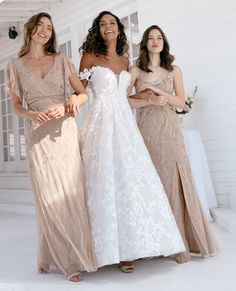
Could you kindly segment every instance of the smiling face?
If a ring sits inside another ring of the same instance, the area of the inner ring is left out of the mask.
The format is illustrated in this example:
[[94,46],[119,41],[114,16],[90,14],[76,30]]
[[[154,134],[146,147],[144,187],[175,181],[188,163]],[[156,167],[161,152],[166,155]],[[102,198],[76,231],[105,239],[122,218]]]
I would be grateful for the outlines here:
[[148,52],[151,53],[159,53],[163,50],[164,42],[161,32],[157,29],[154,29],[150,31],[148,35],[147,46]]
[[42,17],[39,21],[38,25],[36,27],[33,31],[31,37],[32,40],[43,45],[45,45],[49,41],[52,36],[52,23],[49,18],[45,17]]
[[118,25],[116,20],[112,15],[106,14],[101,18],[101,19],[99,23],[99,29],[101,37],[103,38],[105,42],[108,42],[112,40],[117,39],[119,32],[119,30]]

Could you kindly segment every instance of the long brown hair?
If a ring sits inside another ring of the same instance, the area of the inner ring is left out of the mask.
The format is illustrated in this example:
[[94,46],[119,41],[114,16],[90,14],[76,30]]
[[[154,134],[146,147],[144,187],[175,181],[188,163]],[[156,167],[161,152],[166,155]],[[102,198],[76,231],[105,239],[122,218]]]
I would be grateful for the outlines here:
[[85,41],[83,43],[79,50],[80,53],[88,53],[98,55],[107,55],[108,51],[108,48],[106,44],[102,38],[100,34],[100,28],[99,26],[101,18],[105,15],[109,15],[113,16],[116,20],[119,30],[119,36],[117,40],[116,51],[118,55],[123,55],[127,54],[128,49],[127,40],[124,30],[124,25],[123,25],[118,17],[109,11],[102,11],[94,20],[92,26],[88,31],[88,34]]
[[156,25],[152,25],[146,29],[144,33],[141,41],[139,45],[140,47],[139,58],[138,56],[137,63],[136,61],[138,67],[142,70],[146,72],[152,72],[149,68],[150,59],[147,47],[147,44],[150,31],[156,29],[157,31],[158,29],[161,34],[163,39],[164,44],[163,45],[163,49],[160,53],[160,66],[169,71],[173,71],[173,69],[174,69],[172,64],[174,60],[174,56],[169,52],[170,49],[168,41],[166,36],[160,27]]
[[45,54],[52,54],[57,53],[57,47],[55,30],[53,25],[51,16],[48,13],[42,12],[35,15],[34,15],[25,23],[24,28],[24,42],[18,54],[18,57],[22,57],[28,53],[30,49],[31,37],[36,31],[39,23],[42,17],[46,17],[47,18],[51,21],[52,27],[52,33],[51,37],[44,47]]

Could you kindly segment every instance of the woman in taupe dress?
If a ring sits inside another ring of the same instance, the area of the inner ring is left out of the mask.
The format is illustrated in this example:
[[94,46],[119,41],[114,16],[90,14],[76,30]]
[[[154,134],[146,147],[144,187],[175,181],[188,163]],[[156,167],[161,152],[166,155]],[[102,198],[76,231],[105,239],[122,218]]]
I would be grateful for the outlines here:
[[[71,86],[79,95],[72,95],[67,102],[66,111],[76,111],[76,106],[81,105],[87,100],[87,96],[74,68],[67,58],[56,52],[56,42],[55,33],[50,15],[46,13],[40,13],[31,17],[25,25],[25,32],[24,43],[19,53],[19,57],[9,62],[6,73],[7,84],[10,90],[14,110],[16,114],[26,119],[26,136],[27,158],[33,191],[35,199],[39,239],[38,264],[39,273],[46,273],[50,271],[50,266],[56,267],[72,281],[80,281],[82,277],[80,271],[96,271],[96,260],[92,251],[88,218],[85,204],[84,189],[76,122],[74,116],[65,115],[65,101],[68,93],[66,89]],[[22,105],[26,103],[27,109]]]
[[210,230],[201,206],[191,172],[184,144],[180,120],[175,111],[178,106],[186,110],[184,89],[181,70],[178,66],[172,65],[174,58],[169,52],[169,45],[166,36],[158,26],[154,25],[145,30],[140,46],[140,53],[137,62],[137,66],[131,67],[130,72],[132,77],[129,92],[135,84],[136,92],[135,98],[129,98],[131,107],[140,108],[139,127],[154,164],[159,174],[166,192],[176,220],[187,250],[187,252],[175,255],[177,263],[184,263],[190,260],[190,252],[198,253],[205,257],[214,254],[218,252],[218,246]]

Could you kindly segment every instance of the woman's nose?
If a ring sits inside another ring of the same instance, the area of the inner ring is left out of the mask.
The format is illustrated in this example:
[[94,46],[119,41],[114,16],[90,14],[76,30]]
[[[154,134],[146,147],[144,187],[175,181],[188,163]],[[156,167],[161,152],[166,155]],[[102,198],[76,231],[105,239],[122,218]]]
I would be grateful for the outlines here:
[[46,27],[45,26],[41,26],[41,29],[44,33],[46,31]]

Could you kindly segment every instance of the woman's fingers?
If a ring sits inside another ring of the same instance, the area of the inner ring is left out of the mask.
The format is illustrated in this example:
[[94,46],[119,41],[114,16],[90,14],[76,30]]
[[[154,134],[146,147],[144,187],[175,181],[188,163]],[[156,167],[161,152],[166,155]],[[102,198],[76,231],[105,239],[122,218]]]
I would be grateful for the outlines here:
[[49,118],[54,118],[57,113],[57,109],[53,109],[49,110],[48,114],[47,114]]
[[49,120],[50,118],[43,112],[39,112],[41,113],[38,113],[36,120],[39,124],[40,122],[40,124],[45,122]]
[[57,119],[63,117],[65,113],[66,108],[63,106],[59,106],[59,107],[52,110],[49,110],[49,113],[47,114],[49,118],[53,119]]
[[72,106],[72,110],[71,111],[73,116],[75,117],[77,113],[77,104],[73,104]]
[[66,103],[68,104],[65,104],[65,112],[67,113],[71,113],[72,109],[72,105],[70,103]]
[[167,101],[167,97],[164,96],[160,96],[160,105],[162,105],[162,106],[167,104],[168,99]]
[[79,110],[79,108],[77,104],[66,104],[65,107],[65,111],[66,113],[70,113],[71,115],[75,117],[77,113]]

